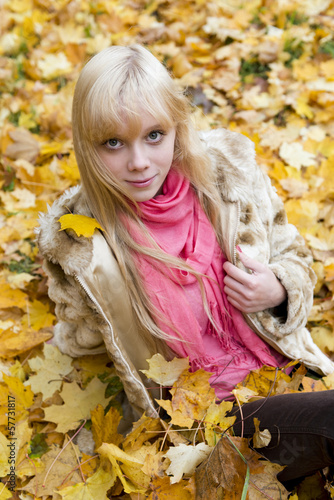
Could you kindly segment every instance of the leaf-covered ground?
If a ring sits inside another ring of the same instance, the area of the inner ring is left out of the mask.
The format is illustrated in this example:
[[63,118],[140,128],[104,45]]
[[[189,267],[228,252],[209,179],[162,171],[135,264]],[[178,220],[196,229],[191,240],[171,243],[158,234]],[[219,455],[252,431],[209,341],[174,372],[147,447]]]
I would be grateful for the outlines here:
[[[334,358],[334,37],[334,3],[330,0],[118,0],[0,0],[0,89],[1,93],[0,237],[0,425],[0,499],[87,499],[121,498],[163,500],[196,498],[210,498],[287,498],[287,494],[275,479],[278,466],[261,462],[243,439],[233,437],[227,430],[213,453],[212,449],[231,422],[225,418],[228,402],[217,407],[205,373],[188,374],[187,365],[167,366],[173,399],[159,401],[167,416],[164,420],[143,418],[126,438],[117,432],[121,409],[122,387],[105,355],[72,360],[44,342],[50,339],[55,319],[34,237],[39,211],[43,211],[63,190],[79,181],[71,140],[71,101],[76,78],[86,59],[111,44],[144,43],[171,70],[194,104],[194,115],[198,128],[223,126],[244,133],[255,142],[260,166],[268,173],[284,201],[289,220],[298,227],[312,251],[318,280],[309,326],[314,340],[328,354]],[[334,388],[334,377],[316,381],[306,376],[302,366],[291,377],[267,369],[251,375],[235,392],[240,404],[256,393],[262,396],[299,390],[314,391]],[[294,493],[293,499],[334,498],[331,474],[326,480],[316,474]],[[161,372],[161,359],[153,359],[151,370]]]

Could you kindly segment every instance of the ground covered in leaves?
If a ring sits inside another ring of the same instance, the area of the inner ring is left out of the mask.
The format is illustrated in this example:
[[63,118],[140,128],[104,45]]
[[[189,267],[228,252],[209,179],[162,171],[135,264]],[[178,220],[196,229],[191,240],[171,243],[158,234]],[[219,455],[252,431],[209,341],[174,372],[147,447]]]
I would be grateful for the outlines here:
[[[287,499],[287,491],[276,481],[277,466],[260,460],[243,439],[230,436],[231,421],[224,417],[230,403],[217,406],[205,372],[188,373],[186,361],[164,367],[161,358],[152,359],[149,375],[158,382],[172,386],[172,400],[159,400],[167,415],[165,420],[142,418],[126,438],[117,432],[121,409],[122,387],[106,356],[71,359],[44,341],[50,340],[55,319],[34,237],[38,214],[65,189],[80,181],[71,143],[71,100],[76,79],[85,60],[110,44],[144,43],[171,70],[194,104],[194,115],[198,128],[223,126],[245,134],[255,141],[259,164],[268,173],[284,201],[289,220],[298,227],[312,251],[318,280],[309,326],[313,339],[328,354],[334,357],[334,38],[334,3],[330,0],[118,0],[0,0],[0,92],[1,159],[0,172],[0,413],[0,499],[89,499],[124,498],[139,499],[188,499],[199,498]],[[302,366],[292,376],[266,369],[253,374],[235,390],[240,405],[252,396],[297,391],[316,391],[334,388],[334,377],[315,381],[306,376]],[[325,480],[316,475],[290,497],[308,499],[334,497],[330,476]],[[208,480],[207,468],[215,474]]]

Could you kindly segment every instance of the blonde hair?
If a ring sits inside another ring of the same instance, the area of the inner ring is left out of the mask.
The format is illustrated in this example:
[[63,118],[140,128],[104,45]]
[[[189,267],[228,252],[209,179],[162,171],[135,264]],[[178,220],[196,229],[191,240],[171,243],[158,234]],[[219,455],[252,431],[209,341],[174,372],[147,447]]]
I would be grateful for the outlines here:
[[[138,330],[152,350],[164,350],[163,344],[156,339],[166,340],[170,337],[157,326],[152,318],[157,315],[149,301],[133,258],[133,252],[140,252],[154,259],[156,263],[187,270],[197,274],[187,267],[184,262],[161,251],[149,235],[140,219],[129,203],[129,196],[122,188],[113,175],[104,165],[97,154],[96,146],[116,136],[118,131],[126,122],[131,132],[140,131],[140,109],[144,109],[155,118],[162,127],[175,127],[176,131],[173,166],[184,174],[190,181],[197,194],[200,201],[216,232],[219,224],[219,198],[209,160],[192,125],[189,102],[178,88],[166,69],[148,50],[139,45],[110,47],[100,52],[89,61],[81,72],[75,89],[72,114],[74,147],[87,204],[92,214],[99,222],[105,230],[105,237],[114,253],[127,286],[138,325]],[[152,244],[147,247],[138,246],[121,222],[122,214],[132,218]],[[197,275],[202,289],[201,278]]]

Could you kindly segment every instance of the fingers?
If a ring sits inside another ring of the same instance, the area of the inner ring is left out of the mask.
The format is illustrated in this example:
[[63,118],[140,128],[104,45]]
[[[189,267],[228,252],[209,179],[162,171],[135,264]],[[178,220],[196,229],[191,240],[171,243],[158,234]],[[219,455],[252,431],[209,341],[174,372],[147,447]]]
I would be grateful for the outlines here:
[[243,265],[247,268],[251,270],[256,273],[257,272],[263,272],[265,266],[263,264],[256,260],[248,256],[244,253],[239,251],[238,255]]
[[225,262],[223,266],[223,268],[226,274],[226,277],[224,281],[229,277],[236,281],[237,281],[242,284],[245,284],[249,282],[249,279],[250,275],[245,271],[236,267],[236,266],[229,262]]

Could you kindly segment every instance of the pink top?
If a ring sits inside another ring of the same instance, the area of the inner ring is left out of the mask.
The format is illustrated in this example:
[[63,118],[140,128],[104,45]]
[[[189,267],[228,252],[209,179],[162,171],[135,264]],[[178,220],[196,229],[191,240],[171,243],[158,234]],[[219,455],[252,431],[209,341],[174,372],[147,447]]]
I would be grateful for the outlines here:
[[[169,268],[141,254],[136,254],[137,264],[150,299],[157,312],[155,318],[161,329],[172,337],[167,343],[179,357],[189,357],[192,371],[201,368],[213,373],[210,382],[214,388],[219,399],[231,397],[231,390],[252,370],[257,369],[264,365],[279,366],[286,363],[287,359],[272,349],[252,331],[245,321],[241,313],[228,302],[223,290],[224,269],[223,265],[225,258],[218,244],[215,233],[198,200],[188,180],[172,169],[163,185],[163,193],[155,198],[139,204],[141,218],[159,247],[170,255],[180,257],[195,270],[205,275],[203,279],[204,290],[215,326],[210,322],[204,308],[199,283],[192,273]],[[152,247],[131,221],[124,220],[133,238],[140,244]]]

